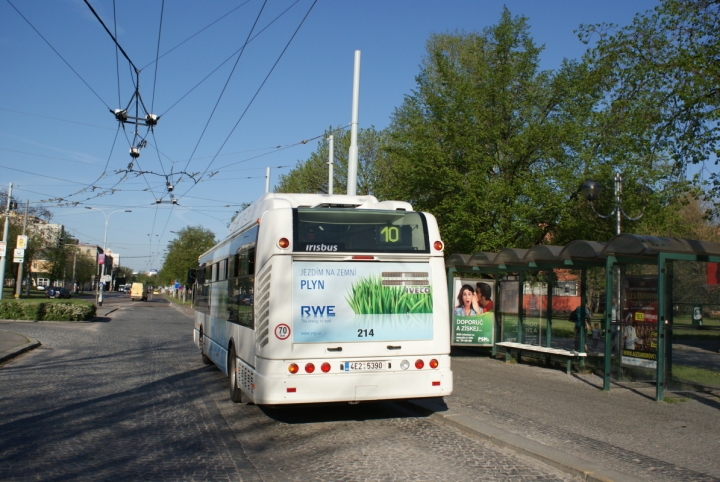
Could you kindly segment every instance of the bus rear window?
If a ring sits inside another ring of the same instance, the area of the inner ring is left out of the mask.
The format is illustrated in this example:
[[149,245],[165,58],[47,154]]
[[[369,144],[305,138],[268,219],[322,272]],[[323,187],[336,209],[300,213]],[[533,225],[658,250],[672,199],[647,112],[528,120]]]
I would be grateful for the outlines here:
[[320,208],[296,208],[294,212],[294,252],[351,252],[374,253],[429,253],[426,219],[423,214],[418,212]]

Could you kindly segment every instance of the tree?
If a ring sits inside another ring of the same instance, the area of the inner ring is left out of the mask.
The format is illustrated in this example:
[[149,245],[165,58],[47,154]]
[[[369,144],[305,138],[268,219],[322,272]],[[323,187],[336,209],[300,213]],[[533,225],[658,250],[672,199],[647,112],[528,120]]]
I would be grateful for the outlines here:
[[[329,172],[328,168],[329,154],[329,135],[334,134],[334,146],[333,193],[347,193],[347,165],[351,134],[349,130],[342,131],[339,127],[335,129],[329,128],[319,143],[316,151],[312,153],[309,159],[298,161],[296,168],[285,175],[281,175],[278,183],[275,187],[275,192],[294,193],[329,193]],[[382,175],[381,160],[385,154],[383,148],[386,142],[386,135],[384,131],[378,131],[373,127],[358,130],[358,150],[357,193],[375,195]]]
[[186,279],[188,270],[196,268],[198,263],[198,259],[201,254],[216,244],[215,235],[211,231],[199,226],[193,227],[186,227],[177,232],[178,236],[167,244],[168,251],[163,265],[158,275],[158,280],[168,284],[178,280],[183,284]]
[[72,262],[75,249],[76,240],[68,234],[63,232],[55,245],[46,246],[42,251],[42,255],[49,265],[49,276],[51,283],[68,279],[71,275],[72,271]]
[[[684,177],[688,165],[718,161],[720,133],[720,62],[718,62],[720,21],[720,0],[663,0],[655,10],[636,15],[631,25],[619,29],[605,24],[581,26],[579,36],[585,42],[597,40],[596,46],[587,53],[585,60],[600,86],[604,102],[602,107],[608,139],[621,139],[637,148],[643,143],[646,154],[657,153],[668,156],[676,175]],[[719,209],[717,189],[720,185],[718,172],[709,175],[715,190],[709,194]]]
[[566,217],[569,203],[579,184],[577,175],[584,170],[583,158],[579,154],[584,124],[589,118],[594,99],[579,89],[585,84],[581,65],[567,61],[558,73],[539,71],[538,66],[541,49],[531,40],[526,17],[514,17],[505,9],[498,24],[479,33],[431,35],[415,90],[394,113],[390,130],[386,175],[381,188],[383,196],[411,201],[415,208],[432,212],[438,218],[448,253],[498,250],[505,247],[525,247],[545,241]]
[[80,253],[77,252],[77,247],[73,251],[73,257],[72,261],[75,277],[75,281],[78,285],[79,289],[82,290],[85,285],[91,282],[96,274],[96,261],[95,257],[88,254]]

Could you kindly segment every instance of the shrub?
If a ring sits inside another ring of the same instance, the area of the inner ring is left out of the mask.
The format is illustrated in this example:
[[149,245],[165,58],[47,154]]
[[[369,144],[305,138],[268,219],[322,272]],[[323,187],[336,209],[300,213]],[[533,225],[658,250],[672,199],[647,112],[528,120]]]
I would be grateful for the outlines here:
[[87,303],[35,302],[31,302],[20,300],[2,300],[0,303],[0,319],[32,320],[43,321],[80,321],[92,319],[96,313],[96,309],[95,305]]
[[79,321],[88,320],[95,316],[96,310],[96,306],[91,304],[67,303],[44,303],[44,312],[42,318],[43,321]]

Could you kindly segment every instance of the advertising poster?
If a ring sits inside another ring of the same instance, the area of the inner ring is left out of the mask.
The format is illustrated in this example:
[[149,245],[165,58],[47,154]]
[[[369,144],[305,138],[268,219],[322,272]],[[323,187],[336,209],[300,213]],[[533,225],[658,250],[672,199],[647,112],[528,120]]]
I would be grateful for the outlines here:
[[453,296],[451,305],[452,313],[452,345],[491,346],[493,341],[495,300],[493,300],[494,288],[494,281],[489,280],[455,278],[453,285]]
[[621,328],[621,344],[622,350],[621,365],[655,369],[657,365],[657,329],[658,315],[657,276],[626,276],[623,281],[625,298]]
[[292,317],[292,339],[294,343],[429,340],[433,338],[433,309],[432,290],[430,284],[431,272],[429,263],[368,263],[346,262],[295,262],[293,266]]

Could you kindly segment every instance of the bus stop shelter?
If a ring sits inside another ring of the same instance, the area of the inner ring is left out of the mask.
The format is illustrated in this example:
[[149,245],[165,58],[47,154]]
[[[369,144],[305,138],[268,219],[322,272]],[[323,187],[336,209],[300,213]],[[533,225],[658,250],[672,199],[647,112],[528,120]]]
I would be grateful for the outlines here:
[[[484,329],[491,323],[492,331],[486,342],[473,345],[491,347],[494,356],[501,347],[508,351],[539,354],[548,357],[561,355],[568,359],[568,371],[571,358],[575,358],[582,367],[587,356],[585,342],[588,335],[583,318],[583,308],[576,310],[574,348],[553,346],[553,290],[556,270],[579,270],[579,307],[587,307],[586,276],[588,268],[604,267],[605,294],[602,330],[604,334],[604,351],[595,354],[603,373],[603,390],[609,390],[612,378],[618,379],[624,373],[635,372],[656,386],[655,400],[663,400],[668,367],[672,368],[672,344],[670,338],[673,323],[672,284],[673,263],[677,261],[702,262],[720,262],[720,245],[714,242],[627,234],[620,234],[606,243],[578,240],[563,246],[537,245],[530,249],[506,248],[497,253],[453,254],[446,262],[454,345],[468,345],[469,336],[457,329],[471,330],[471,318],[484,318]],[[484,278],[493,279],[494,313],[471,316],[458,315],[460,307],[459,287],[467,289],[468,283],[462,284],[457,281],[469,276],[477,279],[480,286]],[[537,336],[525,329],[527,305],[524,301],[525,281],[529,273],[546,273],[544,287],[545,307],[544,320],[540,322]],[[508,317],[517,322],[517,330],[508,337]]]

